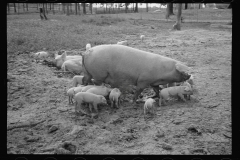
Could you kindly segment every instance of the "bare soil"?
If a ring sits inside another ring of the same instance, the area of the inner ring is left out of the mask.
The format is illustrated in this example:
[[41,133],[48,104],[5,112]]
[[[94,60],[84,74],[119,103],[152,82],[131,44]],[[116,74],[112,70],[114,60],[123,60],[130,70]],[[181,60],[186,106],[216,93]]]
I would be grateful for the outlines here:
[[[68,98],[65,91],[72,86],[71,79],[73,75],[54,73],[57,68],[34,62],[33,58],[29,56],[29,52],[18,52],[8,55],[8,88],[7,92],[8,96],[7,103],[7,154],[43,154],[199,154],[203,155],[232,154],[231,95],[231,53],[232,33],[232,29],[216,28],[212,28],[208,25],[199,23],[199,27],[182,27],[182,31],[172,31],[166,30],[157,32],[156,30],[162,24],[149,21],[141,21],[142,24],[136,24],[147,37],[142,43],[137,35],[125,35],[129,42],[129,46],[173,58],[182,61],[192,68],[191,72],[194,76],[194,82],[198,93],[192,96],[190,101],[185,102],[174,100],[170,101],[166,106],[158,107],[156,115],[148,114],[145,120],[143,117],[143,102],[134,106],[128,101],[132,98],[132,94],[128,94],[120,109],[113,109],[108,106],[100,107],[100,112],[99,116],[93,119],[87,116],[76,116],[74,106],[68,104]],[[153,91],[151,88],[144,90],[144,95],[150,95]],[[155,29],[150,29],[150,25],[155,26]]]

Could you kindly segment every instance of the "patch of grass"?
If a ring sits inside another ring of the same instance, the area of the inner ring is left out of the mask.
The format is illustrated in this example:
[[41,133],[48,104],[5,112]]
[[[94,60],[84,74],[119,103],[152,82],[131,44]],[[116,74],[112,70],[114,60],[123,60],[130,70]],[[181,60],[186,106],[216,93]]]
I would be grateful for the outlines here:
[[84,23],[91,24],[99,26],[104,26],[114,24],[118,24],[116,23],[121,22],[125,20],[124,18],[112,17],[111,16],[107,17],[102,15],[99,17],[102,19],[97,18],[83,19],[82,22]]

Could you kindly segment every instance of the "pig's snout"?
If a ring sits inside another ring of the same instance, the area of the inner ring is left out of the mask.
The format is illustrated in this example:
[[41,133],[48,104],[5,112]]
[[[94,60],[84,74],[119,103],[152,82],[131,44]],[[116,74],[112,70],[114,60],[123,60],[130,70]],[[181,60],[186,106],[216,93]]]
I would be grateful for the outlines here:
[[188,80],[191,76],[191,75],[186,73],[182,73],[182,80],[184,81]]

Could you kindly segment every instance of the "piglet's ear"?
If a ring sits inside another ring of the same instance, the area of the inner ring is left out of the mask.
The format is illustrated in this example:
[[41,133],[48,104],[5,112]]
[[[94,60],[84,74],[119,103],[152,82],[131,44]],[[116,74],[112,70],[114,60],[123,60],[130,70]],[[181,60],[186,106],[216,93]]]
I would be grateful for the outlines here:
[[189,87],[185,87],[184,91],[190,91]]
[[63,60],[65,60],[67,55],[67,53],[65,51],[61,56]]

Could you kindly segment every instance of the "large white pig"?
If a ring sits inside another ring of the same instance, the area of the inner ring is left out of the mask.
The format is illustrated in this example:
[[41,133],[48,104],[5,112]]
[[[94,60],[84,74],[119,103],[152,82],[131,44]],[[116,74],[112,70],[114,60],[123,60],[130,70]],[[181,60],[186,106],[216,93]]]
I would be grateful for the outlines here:
[[61,55],[55,54],[55,61],[56,67],[61,68],[63,63],[67,60],[74,59],[79,59],[79,61],[82,61],[82,56],[79,55],[67,56],[67,53],[65,52]]
[[187,73],[189,68],[180,62],[176,60],[167,57],[152,53],[140,50],[130,47],[122,45],[112,44],[114,45],[101,45],[90,48],[83,57],[83,70],[84,74],[83,83],[85,86],[92,78],[96,81],[100,83],[104,82],[105,83],[110,84],[112,88],[119,88],[124,87],[130,85],[136,85],[136,90],[133,101],[134,103],[138,97],[145,87],[152,86],[155,92],[155,96],[159,96],[159,85],[163,85],[168,83],[185,81],[190,78],[190,75]]
[[76,74],[80,75],[82,72],[82,58],[78,59],[80,58],[78,58],[74,59],[66,60],[62,65],[61,69],[64,71],[69,71],[75,74]]

